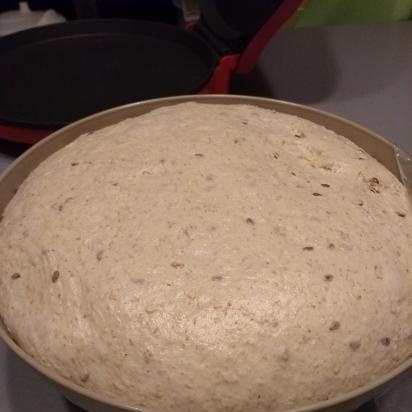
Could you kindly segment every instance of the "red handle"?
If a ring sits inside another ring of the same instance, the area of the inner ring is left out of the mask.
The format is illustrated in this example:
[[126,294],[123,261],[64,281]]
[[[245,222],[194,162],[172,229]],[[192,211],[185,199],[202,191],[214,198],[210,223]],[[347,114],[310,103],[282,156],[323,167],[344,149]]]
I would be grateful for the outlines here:
[[296,11],[303,2],[305,0],[285,0],[276,11],[266,22],[249,43],[241,55],[235,72],[244,74],[249,72],[254,68],[261,53],[266,45],[273,36],[281,27]]
[[232,75],[236,68],[239,59],[239,55],[229,55],[222,57],[215,69],[212,76],[208,82],[203,88],[200,93],[209,94],[225,94],[229,92],[230,84],[230,80]]
[[47,129],[27,128],[14,126],[4,125],[0,124],[0,139],[3,139],[16,142],[28,144],[33,144],[39,141],[53,132],[54,130]]

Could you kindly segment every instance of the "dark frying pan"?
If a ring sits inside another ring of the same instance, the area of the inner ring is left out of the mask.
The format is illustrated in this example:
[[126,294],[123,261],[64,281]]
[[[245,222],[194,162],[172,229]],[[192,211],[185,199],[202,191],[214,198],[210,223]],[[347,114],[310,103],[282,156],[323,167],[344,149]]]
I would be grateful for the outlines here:
[[3,80],[0,93],[0,119],[6,123],[44,127],[59,127],[95,112],[126,103],[166,95],[197,93],[211,75],[219,57],[198,35],[164,24],[130,20],[108,20],[79,21],[42,27],[28,30],[0,39],[0,76]]
[[167,24],[135,20],[109,19],[76,21],[27,30],[0,38],[0,138],[27,143],[34,143],[58,128],[95,112],[132,102],[159,97],[199,93],[227,93],[229,86],[230,76],[235,70],[240,71],[252,66],[259,52],[270,37],[296,9],[302,0],[265,0],[240,2],[232,0],[201,0],[202,16],[199,22],[190,32]]

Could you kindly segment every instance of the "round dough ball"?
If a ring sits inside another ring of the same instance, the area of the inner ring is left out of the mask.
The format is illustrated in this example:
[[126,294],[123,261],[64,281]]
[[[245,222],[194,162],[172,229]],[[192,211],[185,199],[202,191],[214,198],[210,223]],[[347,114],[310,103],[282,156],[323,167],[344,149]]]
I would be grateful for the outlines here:
[[82,136],[41,163],[25,181],[7,207],[0,228],[0,312],[10,332],[22,348],[48,368],[84,387],[131,405],[164,412],[192,412],[267,411],[311,404],[354,389],[394,368],[412,354],[411,210],[404,187],[390,172],[353,143],[323,127],[300,118],[251,106],[186,103],[159,109]]

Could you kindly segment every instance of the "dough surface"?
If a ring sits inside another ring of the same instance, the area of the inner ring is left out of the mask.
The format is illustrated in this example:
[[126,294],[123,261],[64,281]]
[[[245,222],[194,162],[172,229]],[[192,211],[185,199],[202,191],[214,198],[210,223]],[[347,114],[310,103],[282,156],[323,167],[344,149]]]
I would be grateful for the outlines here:
[[412,355],[412,226],[411,211],[404,187],[390,172],[347,139],[304,119],[251,106],[186,103],[161,109],[82,136],[50,157],[30,174],[9,204],[0,223],[0,315],[20,346],[44,365],[80,385],[125,403],[161,412],[188,412],[271,411],[310,404],[352,390],[390,370]]

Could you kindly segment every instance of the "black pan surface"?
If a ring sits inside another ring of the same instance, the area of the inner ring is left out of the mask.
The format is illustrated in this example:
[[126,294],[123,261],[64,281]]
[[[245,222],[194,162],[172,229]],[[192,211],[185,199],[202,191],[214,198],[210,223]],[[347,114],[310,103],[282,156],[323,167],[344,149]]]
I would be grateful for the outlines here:
[[31,29],[0,38],[0,122],[22,126],[49,127],[60,127],[85,116],[115,106],[151,98],[198,92],[211,76],[218,58],[209,46],[197,35],[170,25],[134,20],[101,19],[71,22]]

